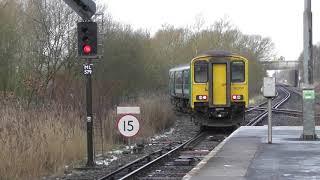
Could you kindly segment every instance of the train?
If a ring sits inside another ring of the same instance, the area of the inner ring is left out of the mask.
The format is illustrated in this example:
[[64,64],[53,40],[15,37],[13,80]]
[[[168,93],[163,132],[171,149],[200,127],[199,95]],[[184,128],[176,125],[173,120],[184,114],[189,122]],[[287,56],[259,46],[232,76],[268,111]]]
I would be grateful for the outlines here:
[[248,102],[249,98],[248,93],[248,75],[249,77],[248,59],[240,55],[226,51],[209,50],[202,53],[193,58],[190,63],[172,68],[169,71],[169,92],[171,102],[177,110],[190,114],[194,122],[203,128],[210,127],[238,127],[245,119],[245,109],[248,108]]

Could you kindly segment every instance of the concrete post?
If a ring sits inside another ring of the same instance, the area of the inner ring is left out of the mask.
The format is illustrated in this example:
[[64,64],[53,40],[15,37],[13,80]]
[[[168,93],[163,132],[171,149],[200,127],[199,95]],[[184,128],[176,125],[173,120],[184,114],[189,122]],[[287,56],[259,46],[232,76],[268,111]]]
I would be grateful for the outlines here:
[[303,94],[303,131],[302,138],[306,140],[314,139],[316,138],[315,129],[314,106],[314,102],[315,94],[314,96],[313,75],[313,70],[312,47],[312,19],[311,4],[311,0],[305,0],[304,3],[304,14],[303,25],[304,23],[303,31],[304,49],[303,54],[304,52],[303,58],[304,56],[303,67],[304,72],[303,77],[303,84],[302,88]]

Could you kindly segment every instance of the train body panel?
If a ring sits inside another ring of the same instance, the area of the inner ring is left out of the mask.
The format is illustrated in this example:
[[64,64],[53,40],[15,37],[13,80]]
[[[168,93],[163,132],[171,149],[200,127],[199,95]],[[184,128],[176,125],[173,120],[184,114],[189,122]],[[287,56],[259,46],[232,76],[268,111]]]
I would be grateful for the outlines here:
[[[244,118],[244,113],[245,109],[248,105],[248,60],[241,56],[222,51],[208,51],[202,55],[198,56],[191,60],[190,65],[186,65],[181,67],[171,69],[169,73],[171,78],[170,82],[174,85],[168,85],[172,88],[170,92],[174,91],[174,94],[171,93],[171,97],[178,108],[187,108],[192,112],[192,116],[197,119],[202,126],[230,126],[240,123]],[[184,85],[185,81],[182,80],[187,77],[189,78],[189,84]],[[183,87],[189,87],[187,92]]]

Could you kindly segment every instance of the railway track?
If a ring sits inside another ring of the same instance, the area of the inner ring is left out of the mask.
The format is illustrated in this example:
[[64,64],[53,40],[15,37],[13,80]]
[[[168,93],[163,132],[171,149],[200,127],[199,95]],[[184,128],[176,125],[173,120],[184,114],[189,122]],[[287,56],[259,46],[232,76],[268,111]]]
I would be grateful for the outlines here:
[[[262,106],[266,106],[268,102],[266,101],[263,102],[253,107],[249,107],[245,112],[247,113],[252,111],[255,110],[260,110],[260,109],[264,107]],[[276,97],[279,95],[278,90],[276,93]]]
[[[277,110],[280,106],[286,102],[287,102],[291,95],[290,91],[285,88],[281,86],[278,87],[278,96],[274,98],[272,104],[273,102],[272,109],[273,109]],[[266,109],[260,106],[253,109],[254,110],[259,110],[263,112],[259,114],[259,115],[249,121],[246,125],[247,126],[253,126],[257,125],[257,124],[262,122],[265,118],[267,116],[268,112]],[[290,113],[289,111],[281,111],[283,112]],[[298,113],[296,112],[291,112],[294,113]],[[279,92],[280,90],[281,92],[280,94]],[[264,106],[266,103],[262,105]],[[278,112],[280,112],[279,110]]]
[[[302,111],[289,109],[282,109],[276,108],[272,108],[272,113],[278,113],[290,115],[297,116],[302,116]],[[256,110],[265,111],[268,109],[264,107],[260,107],[262,108],[256,108]]]
[[[166,152],[157,151],[157,152],[136,160],[101,178],[98,180],[120,179],[118,180],[129,179],[180,179],[190,170],[194,167],[196,162],[197,162],[214,148],[218,143],[224,139],[223,135],[213,137],[211,134],[205,131],[206,132],[200,132],[196,136],[185,142],[173,148]],[[146,173],[149,169],[156,167],[156,170],[152,171],[148,171],[151,173]],[[211,145],[204,145],[207,147],[203,149],[203,145],[206,143]],[[169,174],[168,168],[170,172]],[[169,178],[166,176],[170,176]]]
[[[151,179],[166,179],[171,180],[176,179],[180,179],[199,162],[206,155],[226,137],[231,132],[215,133],[206,131],[204,132],[200,132],[194,137],[184,142],[177,145],[171,145],[134,161],[99,179],[99,180],[118,179],[144,179],[142,180]],[[301,111],[285,109],[280,109],[279,107],[286,102],[287,102],[291,95],[290,91],[283,87],[278,85],[278,91],[277,96],[273,100],[272,109],[274,113],[281,113],[299,116],[301,115]],[[254,117],[245,125],[250,126],[255,126],[262,122],[267,115],[266,102],[263,102],[255,107],[249,108],[246,113],[259,113]]]

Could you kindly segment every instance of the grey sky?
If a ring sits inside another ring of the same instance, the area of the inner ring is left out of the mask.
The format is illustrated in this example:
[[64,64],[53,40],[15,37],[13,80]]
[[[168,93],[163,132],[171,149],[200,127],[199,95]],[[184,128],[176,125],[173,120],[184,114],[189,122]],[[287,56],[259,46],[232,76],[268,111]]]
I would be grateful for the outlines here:
[[[226,17],[243,32],[247,34],[258,34],[266,37],[270,37],[275,44],[277,56],[283,56],[288,60],[293,60],[297,58],[302,50],[303,32],[302,26],[303,20],[304,0],[134,0],[102,0],[107,6],[107,10],[115,20],[128,24],[131,24],[133,28],[137,29],[141,28],[146,29],[153,33],[164,24],[171,24],[177,27],[184,27],[193,25],[196,21],[196,17],[201,17],[206,21],[205,26],[212,24],[218,19]],[[319,43],[320,38],[320,0],[312,0],[313,20],[313,44]]]

